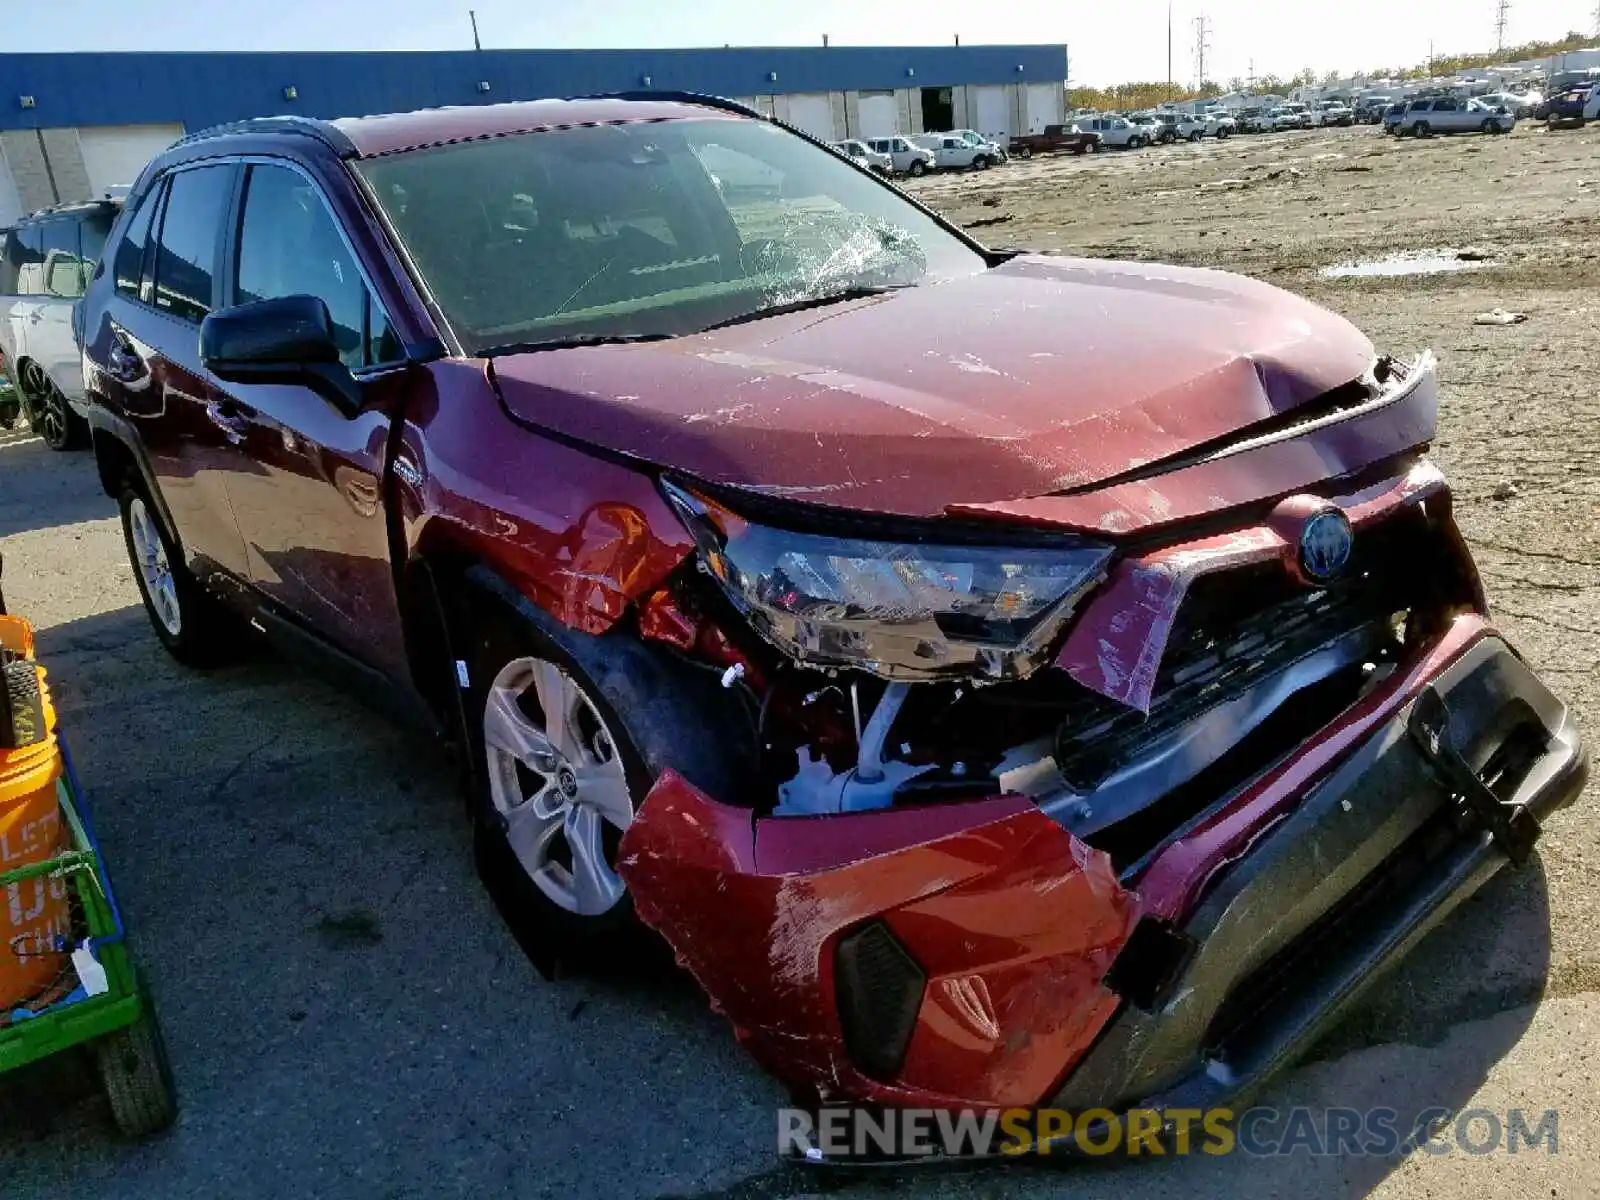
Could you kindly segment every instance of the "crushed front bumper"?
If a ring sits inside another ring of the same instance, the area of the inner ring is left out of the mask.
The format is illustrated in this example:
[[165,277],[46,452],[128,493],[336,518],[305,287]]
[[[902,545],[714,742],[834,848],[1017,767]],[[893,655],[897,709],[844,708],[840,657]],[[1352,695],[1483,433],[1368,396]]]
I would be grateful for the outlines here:
[[1528,854],[1543,816],[1574,801],[1587,779],[1588,758],[1566,710],[1483,619],[1467,615],[1325,729],[1182,831],[1131,879],[1020,797],[825,817],[754,819],[749,811],[716,804],[678,777],[663,777],[624,838],[621,868],[642,918],[662,933],[758,1059],[805,1102],[952,1108],[1193,1108],[1238,1101],[1302,1053],[1347,1010],[1364,988],[1508,862]]

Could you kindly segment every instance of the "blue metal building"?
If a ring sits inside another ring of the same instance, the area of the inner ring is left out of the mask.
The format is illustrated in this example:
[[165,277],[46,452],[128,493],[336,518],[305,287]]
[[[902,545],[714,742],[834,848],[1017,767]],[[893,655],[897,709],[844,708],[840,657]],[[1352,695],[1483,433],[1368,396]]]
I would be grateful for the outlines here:
[[1063,45],[966,46],[392,52],[0,54],[0,225],[45,204],[87,198],[133,179],[148,158],[185,132],[240,118],[288,113],[332,117],[545,97],[650,90],[692,91],[737,98],[828,140],[967,127],[997,138],[1062,120],[1068,51]]

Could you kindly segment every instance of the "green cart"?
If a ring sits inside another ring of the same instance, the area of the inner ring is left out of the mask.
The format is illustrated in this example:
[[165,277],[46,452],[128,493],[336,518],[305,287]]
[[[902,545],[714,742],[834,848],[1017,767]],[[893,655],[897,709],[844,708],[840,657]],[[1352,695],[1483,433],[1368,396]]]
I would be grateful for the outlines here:
[[0,1012],[0,1075],[77,1046],[87,1046],[94,1055],[116,1125],[127,1136],[145,1136],[168,1127],[176,1115],[175,1090],[160,1030],[150,999],[143,991],[125,939],[125,928],[79,788],[65,740],[59,742],[65,769],[57,787],[67,849],[52,858],[0,873],[0,898],[14,885],[44,877],[62,880],[69,887],[73,946],[82,962],[86,946],[105,976],[88,963],[86,972],[67,959],[66,975],[48,1003],[26,1004]]

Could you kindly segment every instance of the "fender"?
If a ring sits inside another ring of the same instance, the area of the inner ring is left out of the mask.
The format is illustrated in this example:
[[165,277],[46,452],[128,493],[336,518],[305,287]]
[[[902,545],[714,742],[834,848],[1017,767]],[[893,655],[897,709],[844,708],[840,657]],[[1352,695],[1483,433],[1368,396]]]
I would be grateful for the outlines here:
[[122,482],[126,477],[128,464],[133,467],[156,514],[168,536],[182,553],[182,542],[140,440],[127,419],[92,401],[88,406],[88,417],[96,463],[103,491],[114,499],[120,496]]

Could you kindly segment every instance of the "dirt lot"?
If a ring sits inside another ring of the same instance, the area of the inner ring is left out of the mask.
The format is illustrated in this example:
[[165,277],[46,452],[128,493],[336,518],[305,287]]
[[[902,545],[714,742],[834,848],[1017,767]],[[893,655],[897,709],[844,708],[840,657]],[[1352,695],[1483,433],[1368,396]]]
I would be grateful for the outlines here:
[[[475,885],[459,806],[435,757],[345,698],[270,658],[199,676],[170,664],[145,626],[110,502],[99,495],[88,458],[52,456],[36,441],[0,435],[0,542],[11,604],[36,619],[81,766],[166,1021],[185,1109],[172,1135],[132,1148],[105,1133],[103,1107],[82,1075],[33,1073],[0,1088],[0,1196],[136,1197],[668,1195],[751,1198],[839,1191],[872,1196],[900,1185],[775,1171],[772,1155],[776,1090],[735,1047],[725,1027],[680,980],[578,977],[547,984],[528,966]],[[1600,729],[1600,307],[1600,129],[1553,135],[1524,127],[1510,137],[1395,142],[1370,129],[1291,134],[1025,164],[913,185],[932,204],[999,244],[1237,268],[1314,297],[1356,320],[1385,349],[1438,351],[1446,392],[1437,456],[1454,477],[1461,518],[1482,564],[1498,618],[1593,731]],[[1533,864],[1501,877],[1434,935],[1267,1101],[1280,1104],[1559,1110],[1559,1153],[1416,1155],[1407,1160],[1236,1157],[924,1175],[914,1187],[933,1196],[1562,1196],[1600,1195],[1600,1101],[1592,1049],[1600,1032],[1600,857],[1591,793],[1550,827]],[[1325,266],[1436,247],[1482,251],[1493,265],[1430,277],[1321,279]],[[1496,307],[1528,314],[1521,325],[1479,327],[1473,316]]]

